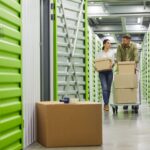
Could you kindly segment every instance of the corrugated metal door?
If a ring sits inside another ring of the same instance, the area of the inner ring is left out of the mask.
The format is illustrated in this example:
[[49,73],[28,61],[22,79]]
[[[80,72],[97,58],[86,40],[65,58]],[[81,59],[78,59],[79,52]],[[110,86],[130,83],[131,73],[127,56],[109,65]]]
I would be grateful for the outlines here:
[[146,100],[147,104],[148,103],[150,102],[150,83],[149,85],[150,79],[150,62],[149,64],[150,60],[150,34],[149,29],[148,31],[145,35],[143,42],[142,49],[142,57],[141,66],[142,70],[141,74],[142,88],[142,100]]
[[24,119],[25,124],[24,127],[24,146],[25,148],[29,145],[36,141],[36,112],[35,108],[36,102],[38,102],[41,100],[40,95],[40,67],[40,0],[22,0],[22,44],[23,54],[22,52],[23,60],[23,89]]
[[89,86],[90,84],[89,89],[89,100],[92,101],[94,100],[93,90],[94,86],[93,79],[94,65],[93,59],[95,58],[93,55],[93,50],[92,46],[93,46],[92,42],[94,41],[92,41],[93,35],[92,30],[89,26],[88,31],[89,29]]
[[97,52],[101,51],[101,44],[102,46],[100,38],[94,33],[90,27],[89,28],[89,86],[90,84],[89,89],[90,92],[89,93],[90,101],[99,101],[99,103],[102,99],[102,93],[101,86],[98,73],[96,72],[94,67],[95,63],[95,58],[97,54]]
[[[95,99],[94,100],[98,102],[100,102],[102,99],[102,91],[100,82],[99,77],[99,76],[98,72],[94,70],[95,78]],[[102,50],[102,44],[99,37],[96,35],[95,36],[95,59],[96,57],[98,52]]]
[[23,133],[22,104],[22,60],[21,53],[22,55],[21,48],[21,1],[19,0],[1,0],[0,3],[0,150],[7,150],[5,149],[17,150],[22,149]]
[[88,44],[87,15],[87,1],[85,0],[55,0],[55,21],[54,28],[55,26],[54,35],[54,41],[55,39],[54,48],[54,100],[57,100],[64,97],[65,96],[75,97],[80,99],[81,100],[85,99],[88,100]]

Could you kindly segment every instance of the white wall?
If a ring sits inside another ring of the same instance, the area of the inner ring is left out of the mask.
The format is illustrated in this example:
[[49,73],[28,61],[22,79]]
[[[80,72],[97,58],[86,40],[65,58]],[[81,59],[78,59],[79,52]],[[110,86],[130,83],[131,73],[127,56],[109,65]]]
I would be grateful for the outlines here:
[[22,26],[23,24],[22,33],[22,42],[23,50],[22,48],[23,54],[23,91],[24,111],[24,147],[26,147],[31,144],[36,140],[36,130],[35,109],[35,103],[40,100],[40,0],[22,0]]

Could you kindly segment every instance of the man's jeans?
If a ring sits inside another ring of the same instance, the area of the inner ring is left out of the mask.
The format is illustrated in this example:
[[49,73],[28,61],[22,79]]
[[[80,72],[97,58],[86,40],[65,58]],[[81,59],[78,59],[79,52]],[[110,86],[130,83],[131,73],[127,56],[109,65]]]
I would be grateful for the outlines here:
[[103,98],[105,106],[106,105],[109,103],[110,92],[111,90],[111,86],[113,78],[113,72],[111,71],[105,71],[103,72],[99,72],[99,77],[101,82],[102,90]]

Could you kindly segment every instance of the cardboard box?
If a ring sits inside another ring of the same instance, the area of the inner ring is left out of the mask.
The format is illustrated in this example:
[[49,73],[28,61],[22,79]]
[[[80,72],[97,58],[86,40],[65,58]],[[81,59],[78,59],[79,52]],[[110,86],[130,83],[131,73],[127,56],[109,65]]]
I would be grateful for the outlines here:
[[118,68],[119,74],[135,74],[135,69],[136,65],[134,61],[125,61],[123,62],[119,62],[118,64]]
[[127,75],[123,74],[116,74],[114,78],[114,87],[117,88],[126,88],[124,89],[133,88],[137,88],[138,86],[137,82],[137,78],[136,74],[125,74]]
[[117,104],[133,104],[137,103],[137,89],[114,89],[114,102]]
[[75,104],[68,104],[49,102],[40,102],[38,103],[37,104],[37,141],[41,144],[47,147],[59,147],[78,146],[99,145],[103,144],[102,143],[102,107],[100,103],[90,103],[85,102],[83,103],[79,102]]
[[95,59],[95,67],[97,71],[101,71],[110,70],[112,69],[111,64],[112,63],[110,59],[105,59],[97,58],[99,59]]

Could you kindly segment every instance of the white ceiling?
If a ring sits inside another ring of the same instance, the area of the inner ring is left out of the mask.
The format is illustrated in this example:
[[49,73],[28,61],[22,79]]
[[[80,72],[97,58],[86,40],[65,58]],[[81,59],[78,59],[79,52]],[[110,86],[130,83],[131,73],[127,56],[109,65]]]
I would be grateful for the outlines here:
[[132,37],[132,40],[138,43],[141,43],[143,39],[144,34],[146,33],[149,27],[150,21],[150,0],[88,0],[88,11],[89,23],[92,27],[95,33],[99,35],[99,37],[104,37],[107,32],[111,33],[117,41],[120,41],[122,34],[126,33],[130,33]]

